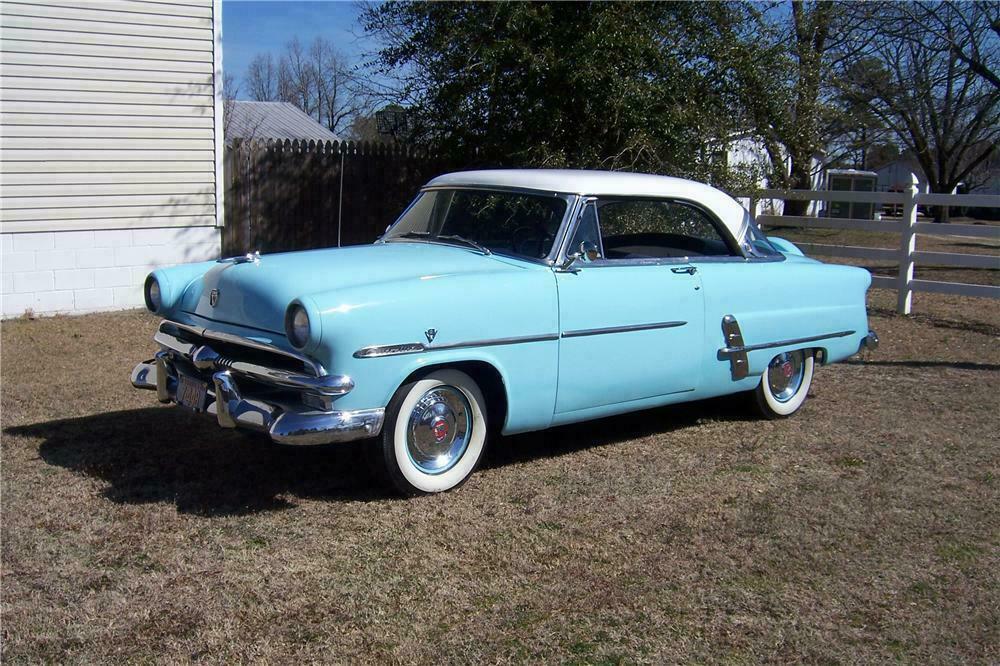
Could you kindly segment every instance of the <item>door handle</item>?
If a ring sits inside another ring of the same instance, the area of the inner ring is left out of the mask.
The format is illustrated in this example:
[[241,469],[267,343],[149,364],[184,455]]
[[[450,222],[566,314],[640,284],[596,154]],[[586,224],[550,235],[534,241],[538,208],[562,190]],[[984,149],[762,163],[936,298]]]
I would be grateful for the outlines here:
[[676,274],[684,274],[693,275],[697,272],[697,268],[693,266],[687,266],[683,267],[676,267],[671,269],[672,272]]

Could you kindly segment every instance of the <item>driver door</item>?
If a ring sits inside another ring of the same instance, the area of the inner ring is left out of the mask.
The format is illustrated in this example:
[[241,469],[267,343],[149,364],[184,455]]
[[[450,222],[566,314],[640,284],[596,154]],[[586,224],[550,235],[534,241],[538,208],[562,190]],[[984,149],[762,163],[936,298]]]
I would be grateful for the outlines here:
[[[556,274],[559,297],[560,321],[559,377],[555,420],[571,421],[574,412],[597,409],[605,413],[615,413],[672,401],[670,396],[698,389],[703,356],[704,318],[703,294],[698,269],[684,257],[650,257],[611,248],[599,220],[597,200],[591,200],[583,209],[570,251],[587,242],[597,246],[597,258],[589,261],[583,258]],[[633,220],[638,226],[655,224],[655,215],[645,220]]]

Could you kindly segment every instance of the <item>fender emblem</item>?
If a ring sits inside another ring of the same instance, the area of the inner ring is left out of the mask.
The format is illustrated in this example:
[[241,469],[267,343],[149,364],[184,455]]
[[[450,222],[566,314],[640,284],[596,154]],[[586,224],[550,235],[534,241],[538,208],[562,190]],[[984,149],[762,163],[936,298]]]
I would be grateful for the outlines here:
[[209,296],[209,302],[210,306],[214,308],[218,304],[220,294],[218,289],[212,289]]
[[431,328],[425,331],[425,336],[428,342],[428,343],[432,343],[437,333],[436,329]]

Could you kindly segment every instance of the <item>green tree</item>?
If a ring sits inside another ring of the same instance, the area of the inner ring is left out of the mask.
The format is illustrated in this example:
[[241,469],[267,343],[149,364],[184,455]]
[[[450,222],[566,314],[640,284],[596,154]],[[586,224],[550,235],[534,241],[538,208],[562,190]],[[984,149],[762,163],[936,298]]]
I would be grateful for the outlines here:
[[[742,112],[748,132],[760,140],[769,158],[770,170],[767,175],[770,187],[790,189],[812,189],[813,157],[825,152],[831,139],[840,131],[836,106],[831,98],[831,74],[843,43],[840,37],[841,23],[844,15],[841,4],[827,0],[795,1],[762,5],[745,29],[752,31],[750,35],[734,35],[734,46],[715,55],[716,66],[728,71],[738,98],[736,105]],[[788,201],[785,206],[785,214],[802,215],[808,202]]]
[[728,137],[741,128],[741,119],[732,109],[731,82],[727,73],[712,65],[711,53],[728,47],[721,38],[737,31],[726,22],[742,20],[743,4],[649,3],[415,3],[391,2],[367,7],[362,19],[366,30],[383,44],[374,59],[382,76],[394,76],[398,82],[395,99],[411,110],[411,139],[435,145],[440,151],[466,159],[475,154],[479,163],[500,166],[557,166],[654,171],[721,182],[730,175],[719,153]]

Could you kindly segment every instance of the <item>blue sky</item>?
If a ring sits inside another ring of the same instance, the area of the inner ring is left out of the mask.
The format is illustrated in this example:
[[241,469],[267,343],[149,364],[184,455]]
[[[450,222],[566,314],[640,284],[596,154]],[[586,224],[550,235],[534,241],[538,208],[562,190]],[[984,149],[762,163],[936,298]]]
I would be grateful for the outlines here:
[[[257,53],[269,51],[276,56],[280,54],[287,42],[296,36],[306,45],[319,35],[331,40],[352,62],[360,62],[362,55],[371,48],[363,38],[358,18],[361,8],[358,2],[325,2],[224,0],[222,9],[223,25],[223,70],[235,76],[237,84],[241,84],[249,63]],[[241,88],[239,97],[246,98]]]

